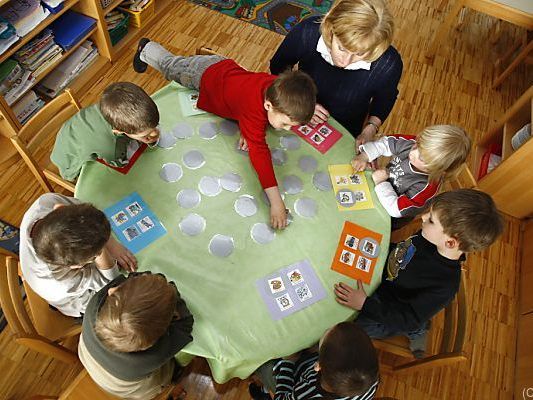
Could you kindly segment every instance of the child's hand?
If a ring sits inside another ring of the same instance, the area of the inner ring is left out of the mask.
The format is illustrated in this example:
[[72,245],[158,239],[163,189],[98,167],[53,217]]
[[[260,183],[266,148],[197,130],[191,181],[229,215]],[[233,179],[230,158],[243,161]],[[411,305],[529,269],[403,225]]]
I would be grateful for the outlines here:
[[248,151],[249,150],[247,142],[245,138],[241,136],[239,138],[239,149],[244,151]]
[[336,301],[340,304],[356,310],[361,310],[367,297],[368,297],[366,293],[363,288],[362,284],[359,279],[357,282],[357,289],[355,289],[346,284],[341,282],[334,285],[334,289],[336,298]]
[[283,201],[280,206],[272,204],[271,207],[271,224],[272,228],[277,229],[284,229],[287,225],[287,212]]
[[365,152],[361,152],[361,153],[355,156],[351,162],[351,164],[354,170],[354,172],[358,172],[362,171],[367,167],[368,161],[368,157]]
[[320,123],[326,122],[328,119],[330,115],[329,113],[324,107],[317,103],[315,106],[315,109],[314,114],[311,119],[310,124],[312,126],[314,126]]
[[381,183],[386,181],[389,177],[389,172],[385,169],[377,169],[372,173],[372,177],[374,181],[375,185],[377,185]]
[[126,271],[133,272],[137,270],[137,261],[134,255],[126,248],[122,244],[118,242],[111,236],[105,246],[105,248],[113,259],[116,259],[120,267]]

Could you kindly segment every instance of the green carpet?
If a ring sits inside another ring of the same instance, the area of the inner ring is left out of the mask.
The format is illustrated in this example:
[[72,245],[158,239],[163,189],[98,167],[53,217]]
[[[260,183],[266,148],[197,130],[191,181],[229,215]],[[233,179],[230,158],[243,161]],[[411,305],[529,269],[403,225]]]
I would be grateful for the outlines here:
[[292,27],[303,20],[312,16],[325,14],[331,6],[333,0],[263,0],[190,0],[195,3],[220,12],[227,15],[243,20],[285,35],[289,32]]

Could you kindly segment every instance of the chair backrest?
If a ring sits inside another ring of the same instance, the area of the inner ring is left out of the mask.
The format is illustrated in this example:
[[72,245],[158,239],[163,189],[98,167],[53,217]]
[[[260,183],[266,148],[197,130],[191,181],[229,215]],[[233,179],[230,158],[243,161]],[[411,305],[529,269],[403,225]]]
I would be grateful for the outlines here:
[[[18,265],[17,261],[12,257],[6,257],[6,263],[0,263],[0,303],[7,321],[15,337],[15,341],[32,349],[68,363],[74,364],[78,362],[77,354],[47,337],[43,336],[36,328],[26,310],[22,296],[21,289],[19,284]],[[52,314],[52,310],[46,307],[51,312],[47,314],[50,319],[47,324],[53,327],[56,322],[63,320],[56,315]],[[64,316],[60,314],[61,318],[69,318]],[[48,317],[43,316],[43,321]],[[44,308],[41,312],[45,312]]]
[[477,183],[472,173],[467,164],[464,164],[458,172],[457,176],[452,179],[448,180],[444,186],[449,186],[449,188],[453,190],[463,188],[473,188],[477,186]]
[[[80,104],[68,89],[47,104],[25,124],[18,134],[10,137],[11,141],[42,187],[46,191],[53,191],[53,187],[37,160],[40,158],[38,153],[42,152],[41,145],[57,134],[63,124],[80,110]],[[45,151],[46,157],[45,165],[49,163],[49,154]]]
[[[440,343],[437,347],[438,353],[421,359],[386,367],[386,369],[392,372],[403,373],[407,372],[410,373],[452,364],[458,362],[468,360],[463,350],[465,339],[467,320],[466,287],[464,272],[462,270],[459,290],[454,300],[447,305],[444,311],[444,324],[443,331]],[[406,338],[401,337],[381,340],[372,340],[377,349],[403,357],[412,357]]]

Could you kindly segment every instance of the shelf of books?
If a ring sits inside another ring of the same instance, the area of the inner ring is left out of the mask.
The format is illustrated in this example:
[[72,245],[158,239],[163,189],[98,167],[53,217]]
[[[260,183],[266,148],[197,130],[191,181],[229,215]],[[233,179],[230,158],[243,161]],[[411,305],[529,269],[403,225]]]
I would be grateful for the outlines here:
[[533,155],[533,140],[531,140],[533,113],[533,86],[528,89],[479,142],[476,147],[475,162],[477,169],[478,188],[492,195],[501,211],[518,218],[522,218],[529,215],[533,212],[533,193],[528,186],[523,184],[529,180],[530,161]]

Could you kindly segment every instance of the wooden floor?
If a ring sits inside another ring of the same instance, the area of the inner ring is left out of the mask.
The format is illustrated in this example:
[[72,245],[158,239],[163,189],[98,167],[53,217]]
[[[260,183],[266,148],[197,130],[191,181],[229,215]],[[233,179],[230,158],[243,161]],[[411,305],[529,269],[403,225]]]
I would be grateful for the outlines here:
[[[496,91],[490,85],[494,71],[492,60],[512,42],[520,39],[525,32],[508,24],[502,23],[502,38],[495,47],[488,43],[489,32],[496,20],[473,12],[466,15],[466,22],[462,32],[454,31],[442,46],[433,62],[426,61],[423,52],[444,15],[435,9],[440,0],[388,0],[396,20],[396,45],[403,57],[404,69],[398,100],[382,131],[393,133],[415,133],[428,124],[451,123],[464,126],[474,140],[478,140],[492,123],[510,106],[531,83],[531,72],[521,68]],[[488,251],[468,257],[468,299],[470,314],[466,345],[469,361],[458,367],[438,369],[432,372],[398,378],[386,374],[382,375],[379,395],[403,400],[422,399],[512,399],[514,372],[519,264],[520,226],[518,221],[508,217],[504,236]],[[189,3],[184,0],[178,0],[158,25],[149,30],[146,36],[163,43],[173,52],[191,55],[196,47],[204,45],[235,59],[248,69],[266,71],[269,59],[283,37],[271,32]],[[57,394],[70,382],[77,371],[14,344],[7,328],[0,336],[0,399],[25,399],[32,394]],[[26,208],[41,193],[23,164],[20,162],[0,172],[0,218],[18,225]],[[206,364],[197,359],[183,383],[188,392],[188,399],[248,399],[247,382],[235,379],[224,385],[212,384]],[[134,73],[130,65],[133,48],[81,98],[84,105],[92,103],[110,82],[128,80],[143,86],[150,94],[165,84],[165,80],[153,71],[140,75]]]

